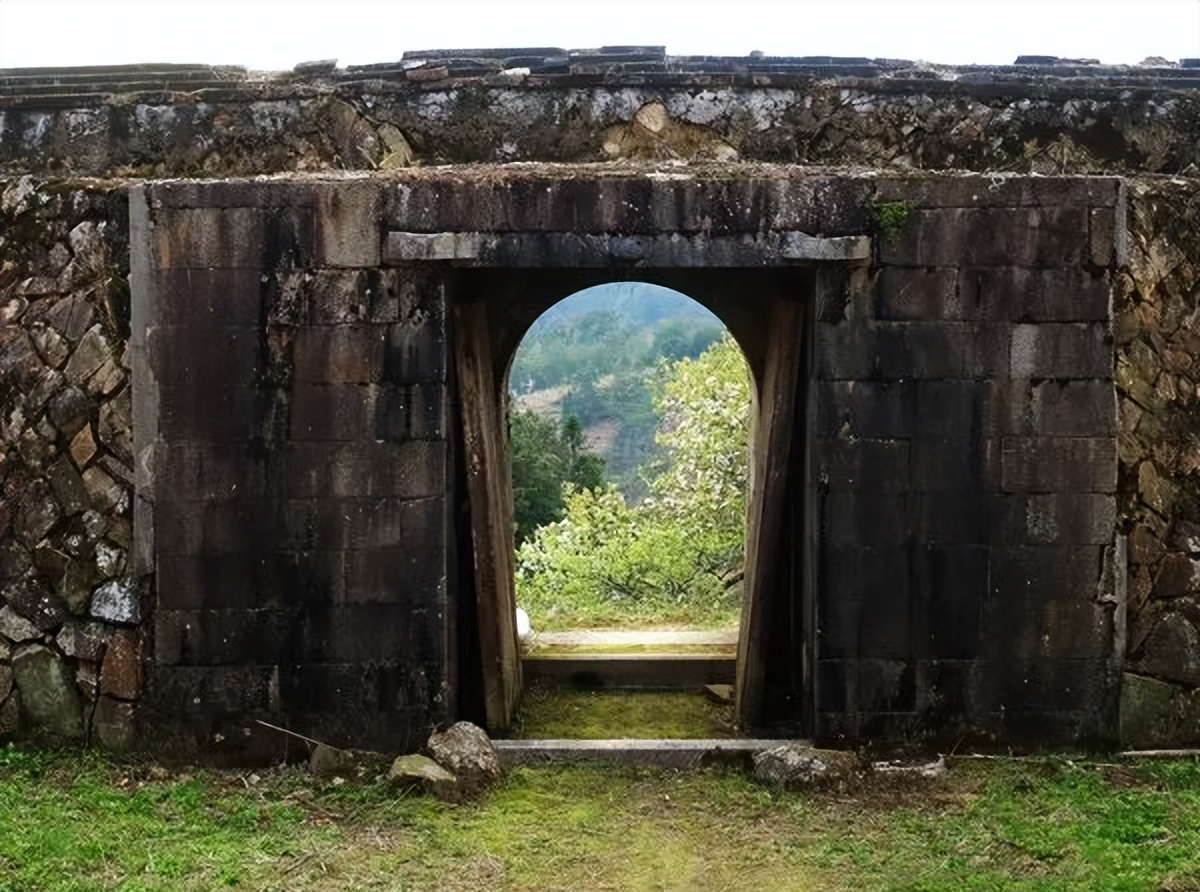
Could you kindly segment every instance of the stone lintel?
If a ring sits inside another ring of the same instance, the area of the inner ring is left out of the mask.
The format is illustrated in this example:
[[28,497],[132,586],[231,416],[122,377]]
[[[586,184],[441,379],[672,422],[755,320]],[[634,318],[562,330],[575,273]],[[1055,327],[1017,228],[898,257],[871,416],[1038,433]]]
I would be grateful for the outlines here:
[[504,233],[456,232],[422,233],[395,231],[386,233],[382,262],[391,265],[435,261],[467,266],[544,267],[607,267],[615,263],[649,267],[703,267],[782,266],[797,263],[828,262],[868,263],[871,257],[871,239],[866,235],[822,238],[795,231],[715,237],[696,234],[669,233],[637,236],[598,234],[517,232]]

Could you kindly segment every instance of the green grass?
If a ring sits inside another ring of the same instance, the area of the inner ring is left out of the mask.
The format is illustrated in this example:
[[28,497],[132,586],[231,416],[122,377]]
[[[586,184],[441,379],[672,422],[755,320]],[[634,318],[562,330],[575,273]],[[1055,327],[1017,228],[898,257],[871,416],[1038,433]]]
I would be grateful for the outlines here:
[[519,604],[528,611],[534,631],[555,632],[588,629],[720,629],[738,626],[741,613],[741,601],[730,598],[715,600],[696,597],[677,600],[637,601],[599,598],[591,593],[570,598],[558,593],[550,595],[526,592],[518,597]]
[[732,736],[733,707],[713,703],[700,693],[681,691],[639,691],[623,690],[603,691],[557,687],[530,687],[524,693],[520,710],[517,736],[526,739],[571,738],[579,739],[630,738],[720,738]]
[[762,790],[737,773],[679,773],[571,766],[516,770],[479,805],[453,808],[423,797],[398,795],[381,784],[319,784],[295,767],[252,774],[210,771],[178,774],[77,753],[37,754],[0,749],[0,891],[13,892],[272,890],[706,890],[729,889],[820,890],[1139,892],[1200,890],[1200,767],[1188,760],[1114,767],[1078,762],[956,761],[943,781],[782,794]]

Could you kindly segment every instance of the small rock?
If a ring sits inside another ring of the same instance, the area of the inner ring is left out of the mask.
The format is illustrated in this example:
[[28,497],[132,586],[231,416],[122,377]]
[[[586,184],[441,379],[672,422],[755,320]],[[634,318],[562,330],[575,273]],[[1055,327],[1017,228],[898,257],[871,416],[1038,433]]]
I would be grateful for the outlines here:
[[456,802],[461,801],[462,795],[456,777],[431,758],[418,754],[410,754],[398,757],[393,763],[387,775],[389,781],[402,786],[420,786],[443,801]]
[[125,559],[124,550],[107,541],[101,541],[95,547],[95,562],[97,569],[102,577],[109,578],[116,576],[124,569]]
[[111,633],[111,628],[99,622],[68,619],[56,637],[57,643],[66,656],[93,662],[100,660]]
[[1170,612],[1163,615],[1155,624],[1140,649],[1142,656],[1130,666],[1135,672],[1192,688],[1200,688],[1200,630],[1180,612]]
[[819,750],[803,744],[788,743],[754,754],[753,780],[775,789],[792,789],[810,786],[815,783],[848,777],[857,768],[857,758],[851,753],[828,750]]
[[70,443],[70,454],[77,467],[82,470],[95,454],[97,449],[90,426],[84,425]]
[[32,548],[50,532],[62,517],[62,511],[44,481],[35,481],[26,491],[18,511],[14,527],[18,537],[27,547]]
[[72,341],[79,340],[91,325],[94,317],[94,311],[90,302],[82,296],[73,296],[59,301],[47,312],[46,319],[60,333]]
[[0,545],[0,580],[16,578],[25,574],[32,567],[32,560],[28,550],[15,541],[10,540]]
[[93,594],[91,605],[91,615],[95,618],[115,623],[136,624],[141,623],[142,611],[139,587],[134,580],[126,578],[108,582],[97,588]]
[[355,769],[355,760],[352,752],[323,744],[317,744],[309,760],[309,772],[315,776],[323,778],[352,775]]
[[67,516],[73,516],[87,509],[89,502],[89,494],[78,471],[67,459],[63,458],[50,467],[47,474],[58,501]]
[[69,343],[55,329],[40,323],[30,327],[30,336],[33,344],[38,353],[46,364],[54,368],[60,368],[69,356],[70,348]]
[[70,438],[80,431],[89,420],[92,403],[86,394],[77,387],[70,385],[63,389],[51,399],[47,408],[48,417],[53,425],[64,438]]
[[83,472],[82,478],[89,495],[93,507],[98,511],[105,512],[118,508],[126,498],[124,490],[106,473],[98,467],[92,466]]
[[75,385],[83,385],[113,354],[100,325],[96,324],[86,331],[64,369],[65,377]]
[[458,795],[466,799],[473,799],[502,778],[502,771],[496,751],[486,731],[469,722],[461,721],[454,724],[444,732],[435,732],[430,736],[427,747],[434,760],[457,778]]
[[729,704],[734,702],[734,689],[733,685],[727,684],[709,684],[704,686],[704,691],[706,698],[715,703],[722,704]]
[[13,669],[16,685],[21,694],[23,712],[37,729],[44,731],[53,739],[77,739],[84,736],[81,705],[78,692],[62,658],[49,649],[39,645],[27,645],[13,655]]
[[67,606],[63,600],[43,587],[40,583],[32,580],[22,580],[4,590],[4,594],[10,608],[37,628],[42,633],[53,631],[61,626],[67,614]]
[[36,640],[41,637],[41,631],[32,623],[20,616],[9,607],[0,608],[0,635],[14,642],[23,642]]

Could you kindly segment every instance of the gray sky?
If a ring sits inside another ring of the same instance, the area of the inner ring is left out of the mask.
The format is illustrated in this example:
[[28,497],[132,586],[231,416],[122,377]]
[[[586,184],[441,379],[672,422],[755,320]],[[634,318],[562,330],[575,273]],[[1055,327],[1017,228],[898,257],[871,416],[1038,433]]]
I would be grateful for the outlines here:
[[1200,56],[1200,0],[313,0],[0,0],[0,67],[53,66],[147,62],[195,62],[244,65],[257,69],[286,69],[301,61],[336,57],[344,64],[393,61],[408,49],[520,46],[592,47],[608,44],[665,44],[672,54],[744,55],[755,49],[777,55],[844,55],[917,59],[947,63],[1011,63],[1019,53],[1098,58],[1105,63],[1136,63],[1153,54],[1171,60]]

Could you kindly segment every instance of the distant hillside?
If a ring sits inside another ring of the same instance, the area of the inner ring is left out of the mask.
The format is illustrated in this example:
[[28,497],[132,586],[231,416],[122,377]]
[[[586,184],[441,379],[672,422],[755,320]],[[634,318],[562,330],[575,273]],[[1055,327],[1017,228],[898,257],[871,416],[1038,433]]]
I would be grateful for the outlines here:
[[519,406],[561,418],[572,415],[578,419],[592,444],[606,459],[607,478],[618,484],[629,499],[640,499],[644,488],[636,471],[658,453],[653,436],[659,421],[653,410],[648,384],[661,363],[697,356],[719,337],[723,327],[718,318],[683,294],[647,283],[625,282],[593,287],[564,299],[541,316],[526,334],[514,359],[508,385]]

